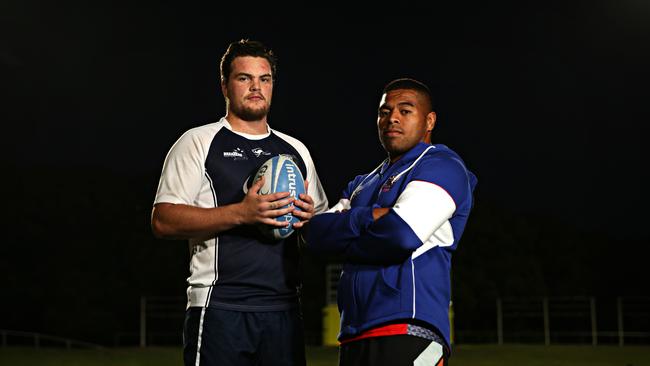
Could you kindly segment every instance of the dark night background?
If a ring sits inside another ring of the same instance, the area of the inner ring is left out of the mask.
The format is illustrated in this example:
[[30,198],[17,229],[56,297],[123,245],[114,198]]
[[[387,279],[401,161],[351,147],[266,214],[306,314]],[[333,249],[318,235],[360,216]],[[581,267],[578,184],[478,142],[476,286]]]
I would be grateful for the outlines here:
[[[279,75],[269,121],[273,127],[300,139],[309,147],[332,204],[348,180],[375,167],[385,157],[375,131],[376,110],[383,85],[395,77],[410,76],[428,83],[438,94],[438,122],[432,139],[456,149],[479,179],[475,208],[454,259],[453,286],[458,329],[490,328],[496,296],[615,296],[649,295],[647,263],[648,229],[648,112],[650,73],[650,4],[640,1],[580,2],[497,5],[490,1],[477,7],[466,4],[421,6],[406,3],[372,8],[365,14],[339,9],[292,8],[295,15],[260,8],[234,9],[201,6],[24,2],[0,2],[0,67],[2,139],[3,235],[0,250],[0,329],[40,332],[111,345],[117,332],[137,332],[140,295],[184,296],[189,254],[185,242],[156,240],[150,232],[149,217],[163,160],[170,146],[186,129],[214,121],[224,114],[224,101],[218,87],[218,62],[229,42],[244,38],[261,40],[273,49],[279,57]],[[305,310],[307,331],[318,333],[324,297],[323,261],[305,254]]]

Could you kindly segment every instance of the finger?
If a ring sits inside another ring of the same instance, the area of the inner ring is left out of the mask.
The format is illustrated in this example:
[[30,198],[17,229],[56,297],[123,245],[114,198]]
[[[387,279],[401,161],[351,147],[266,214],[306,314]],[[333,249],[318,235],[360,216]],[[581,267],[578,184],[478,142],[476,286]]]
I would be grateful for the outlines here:
[[313,199],[308,194],[304,194],[304,193],[299,195],[299,198],[303,201],[310,204],[313,204]]
[[254,182],[254,183],[251,187],[248,192],[248,194],[258,194],[259,191],[263,185],[265,180],[264,176],[262,175],[258,180]]
[[285,215],[292,212],[295,208],[292,206],[284,208],[276,209],[274,209],[265,211],[262,215],[264,217],[270,218],[274,218]]
[[268,203],[268,208],[269,210],[273,210],[284,207],[285,206],[295,201],[296,200],[292,197],[287,197],[287,198],[271,202]]
[[313,205],[307,202],[300,200],[295,200],[294,203],[294,205],[305,211],[309,211],[309,212],[313,211]]
[[261,222],[261,223],[272,226],[277,227],[285,227],[289,225],[289,221],[279,221],[272,218],[265,218],[259,221]]
[[293,225],[295,228],[299,228],[303,226],[310,221],[310,220],[313,216],[312,214],[306,213],[302,213],[298,211],[294,211],[293,215],[297,217],[299,216],[303,216],[304,214],[304,217],[299,217],[300,219],[301,220]]
[[263,195],[262,196],[264,201],[269,202],[278,200],[286,197],[290,195],[290,192],[286,191],[288,192],[279,192]]
[[298,222],[293,224],[293,228],[298,229],[304,226],[305,223],[307,223],[307,221],[300,221]]
[[299,218],[302,221],[311,219],[314,216],[313,213],[307,211],[295,210],[295,208],[292,212],[292,215]]
[[308,190],[309,186],[309,181],[305,179],[304,183],[305,187],[305,192],[306,192],[310,191]]

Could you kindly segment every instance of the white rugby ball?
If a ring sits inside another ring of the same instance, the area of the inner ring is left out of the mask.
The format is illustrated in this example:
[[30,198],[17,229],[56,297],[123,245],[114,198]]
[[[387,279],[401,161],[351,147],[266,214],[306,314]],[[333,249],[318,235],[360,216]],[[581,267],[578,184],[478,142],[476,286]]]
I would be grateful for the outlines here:
[[[269,194],[279,192],[289,192],[291,197],[298,199],[300,194],[305,192],[304,180],[299,168],[290,155],[280,154],[269,159],[260,166],[254,178],[254,182],[257,182],[263,175],[265,182],[258,193],[263,194]],[[265,235],[273,239],[277,240],[286,238],[292,234],[294,230],[293,225],[301,220],[289,213],[275,218],[275,220],[290,223],[285,227],[274,227],[270,225],[264,225],[260,227]]]

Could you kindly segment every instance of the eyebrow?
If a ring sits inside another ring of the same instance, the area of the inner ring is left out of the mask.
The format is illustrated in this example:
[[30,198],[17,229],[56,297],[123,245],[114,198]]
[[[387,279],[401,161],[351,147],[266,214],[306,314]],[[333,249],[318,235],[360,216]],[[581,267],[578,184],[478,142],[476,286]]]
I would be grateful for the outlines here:
[[[415,104],[411,102],[401,102],[397,104],[397,107],[402,106],[409,106],[415,108]],[[392,109],[389,107],[384,103],[383,105],[379,107],[380,111],[382,109]]]
[[415,107],[415,104],[411,102],[401,102],[396,105],[400,106],[404,106],[404,105],[408,106]]
[[[239,72],[234,75],[236,77],[240,76],[255,77],[252,74],[243,72]],[[266,73],[259,76],[259,78],[269,77],[272,78],[272,76],[270,73]]]

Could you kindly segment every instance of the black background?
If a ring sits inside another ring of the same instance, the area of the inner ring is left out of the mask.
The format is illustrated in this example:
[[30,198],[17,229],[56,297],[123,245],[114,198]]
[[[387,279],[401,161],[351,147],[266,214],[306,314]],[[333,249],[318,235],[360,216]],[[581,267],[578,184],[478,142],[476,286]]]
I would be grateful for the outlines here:
[[[41,332],[110,344],[118,332],[137,332],[139,296],[166,295],[183,296],[189,255],[185,242],[154,240],[149,227],[150,211],[164,157],[175,140],[188,128],[218,120],[224,113],[223,98],[218,87],[218,61],[229,43],[242,38],[258,39],[272,48],[279,58],[279,69],[269,121],[272,127],[302,140],[309,148],[332,204],[349,179],[374,168],[384,157],[375,129],[376,111],[383,86],[394,78],[408,76],[428,83],[438,96],[438,122],[432,139],[457,151],[478,178],[475,208],[454,260],[453,286],[459,330],[485,327],[479,315],[488,311],[484,304],[499,296],[568,295],[647,295],[648,279],[644,257],[648,240],[647,157],[650,8],[644,1],[621,1],[613,3],[578,2],[507,5],[485,4],[427,5],[396,3],[357,13],[343,7],[276,9],[271,5],[230,8],[205,5],[13,2],[0,3],[0,55],[4,229],[0,255],[1,297],[0,328]],[[308,332],[318,333],[324,296],[323,261],[305,254],[305,315]]]

